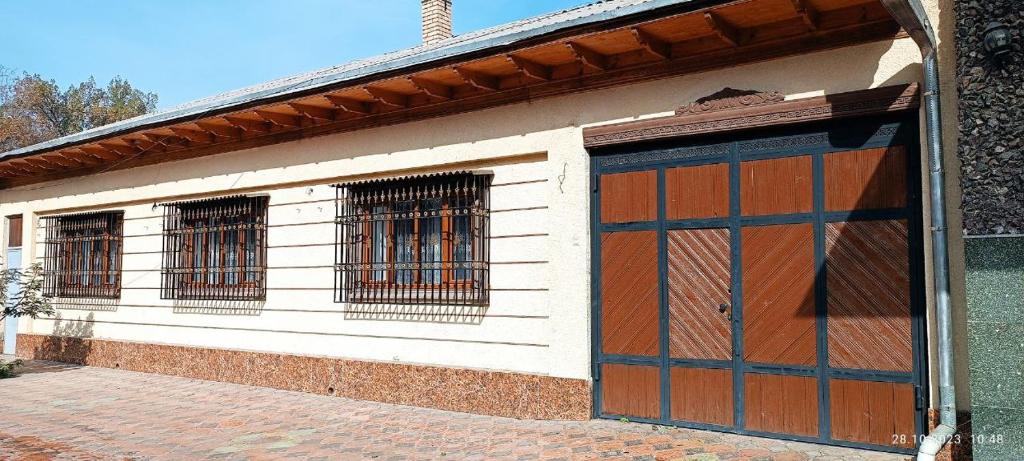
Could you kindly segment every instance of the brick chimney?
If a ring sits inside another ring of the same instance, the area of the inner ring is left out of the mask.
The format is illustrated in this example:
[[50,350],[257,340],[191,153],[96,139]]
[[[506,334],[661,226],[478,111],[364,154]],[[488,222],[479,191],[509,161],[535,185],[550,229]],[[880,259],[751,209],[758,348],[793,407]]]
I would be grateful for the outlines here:
[[428,44],[443,40],[452,37],[452,0],[421,0],[422,4],[422,30],[424,43]]

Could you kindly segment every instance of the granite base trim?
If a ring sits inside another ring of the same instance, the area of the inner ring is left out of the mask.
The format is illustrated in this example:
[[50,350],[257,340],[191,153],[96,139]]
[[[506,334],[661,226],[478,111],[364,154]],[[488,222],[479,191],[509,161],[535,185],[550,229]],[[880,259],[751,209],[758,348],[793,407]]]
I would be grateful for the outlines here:
[[[972,415],[970,411],[957,411],[957,432],[956,439],[950,443],[947,443],[936,456],[936,461],[973,461]],[[932,408],[927,410],[928,420],[928,432],[930,433],[939,423],[939,410]]]
[[350,398],[463,412],[526,419],[552,419],[585,420],[591,417],[591,386],[588,380],[555,377],[518,373],[353,360],[345,359],[94,339],[26,334],[18,334],[17,353],[21,357],[233,383],[345,397]]

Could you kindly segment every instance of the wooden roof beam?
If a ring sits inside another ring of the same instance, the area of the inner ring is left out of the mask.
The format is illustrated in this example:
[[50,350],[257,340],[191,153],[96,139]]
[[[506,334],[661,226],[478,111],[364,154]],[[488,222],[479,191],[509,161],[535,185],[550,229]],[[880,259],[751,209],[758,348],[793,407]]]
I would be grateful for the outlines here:
[[587,47],[576,42],[568,42],[567,45],[570,50],[575,54],[577,61],[588,67],[599,70],[608,70],[611,66],[608,56],[601,54]]
[[496,91],[500,89],[500,82],[498,77],[480,72],[460,67],[453,67],[454,71],[468,84],[478,89],[489,91]]
[[67,157],[75,160],[87,166],[101,164],[105,162],[104,159],[80,149],[69,149],[60,151],[61,154]]
[[65,168],[78,168],[84,166],[84,164],[71,158],[69,158],[59,153],[55,153],[53,154],[47,154],[41,155],[41,158]]
[[222,125],[204,121],[197,121],[193,123],[203,130],[217,136],[225,137],[235,139],[240,139],[242,136],[243,130],[235,126],[224,126]]
[[366,86],[363,87],[364,91],[374,98],[380,103],[387,106],[398,108],[409,108],[409,99],[408,95],[376,87]]
[[337,120],[337,115],[335,110],[314,105],[299,103],[288,103],[289,107],[309,118],[319,121],[333,121]]
[[34,163],[30,162],[25,157],[20,159],[16,159],[9,161],[10,165],[19,169],[25,171],[30,174],[34,174],[51,171],[51,170],[40,167]]
[[16,160],[18,159],[13,159],[0,163],[0,168],[1,168],[10,173],[17,176],[27,176],[31,175],[35,173],[35,171],[17,163]]
[[9,162],[11,166],[16,168],[27,173],[27,174],[31,175],[46,171],[28,162],[23,159],[16,159]]
[[138,152],[134,147],[114,143],[106,142],[98,142],[97,144],[106,149],[114,152],[122,156],[129,156],[134,155]]
[[521,73],[532,78],[544,81],[549,81],[552,77],[552,68],[550,67],[522,57],[509,54],[507,58],[517,69]]
[[133,139],[129,140],[133,147],[137,148],[139,150],[138,154],[142,154],[150,152],[158,152],[162,153],[168,151],[167,146],[162,144],[146,140],[140,139]]
[[339,109],[346,112],[358,115],[366,115],[371,113],[372,109],[367,102],[345,97],[332,94],[326,94],[322,96]]
[[205,144],[209,144],[215,142],[215,135],[209,132],[178,127],[170,127],[169,129],[174,133],[192,143]]
[[736,47],[740,46],[742,42],[739,29],[730,24],[714,12],[709,11],[704,14],[705,20],[715,34],[722,40],[731,46]]
[[270,121],[255,120],[237,116],[227,115],[220,117],[226,121],[234,127],[246,132],[261,133],[267,133],[272,131],[272,127]]
[[118,153],[107,148],[99,144],[88,145],[80,146],[79,149],[89,154],[106,161],[120,160],[123,156]]
[[820,12],[805,0],[792,0],[794,8],[799,16],[800,16],[808,27],[813,31],[817,31],[820,27]]
[[23,161],[28,163],[42,170],[47,171],[57,171],[63,168],[52,162],[36,157],[27,157],[22,159]]
[[420,91],[432,97],[447,100],[453,99],[453,88],[438,82],[414,76],[410,76],[407,80],[411,83]]
[[294,128],[301,127],[302,125],[300,117],[292,115],[264,110],[256,109],[252,111],[262,118],[274,124],[289,128]]
[[31,174],[31,173],[25,170],[21,169],[17,167],[9,161],[0,164],[0,175],[7,177],[27,176]]
[[632,34],[640,46],[644,48],[648,52],[662,59],[672,59],[672,48],[671,44],[656,37],[638,27],[633,27],[631,30]]
[[170,135],[155,133],[141,133],[141,135],[151,142],[159,144],[166,147],[171,147],[184,146],[188,147],[189,141],[186,139],[176,135]]

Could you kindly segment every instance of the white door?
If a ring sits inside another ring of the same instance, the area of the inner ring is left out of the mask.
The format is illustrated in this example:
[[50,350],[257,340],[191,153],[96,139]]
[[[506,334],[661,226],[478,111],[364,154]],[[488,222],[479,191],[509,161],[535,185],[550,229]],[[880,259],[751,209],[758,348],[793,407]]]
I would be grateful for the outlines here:
[[[4,320],[4,346],[3,353],[6,355],[15,355],[18,318],[9,317]],[[18,269],[21,265],[21,248],[8,248],[6,258],[6,269]],[[18,286],[15,282],[7,286],[9,300],[19,296],[17,290]]]

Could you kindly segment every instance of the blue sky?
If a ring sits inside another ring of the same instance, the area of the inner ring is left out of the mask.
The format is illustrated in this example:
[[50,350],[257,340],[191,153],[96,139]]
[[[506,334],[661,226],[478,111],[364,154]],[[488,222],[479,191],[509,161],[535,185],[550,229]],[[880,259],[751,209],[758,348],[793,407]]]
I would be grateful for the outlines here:
[[[0,66],[42,75],[65,87],[93,76],[103,85],[115,75],[122,75],[138,88],[158,93],[162,109],[194,99],[288,75],[299,73],[416,45],[420,42],[419,0],[115,0],[93,1],[71,0],[0,0],[0,13],[4,26],[0,28]],[[589,0],[454,0],[454,29],[457,34],[583,4]]]

